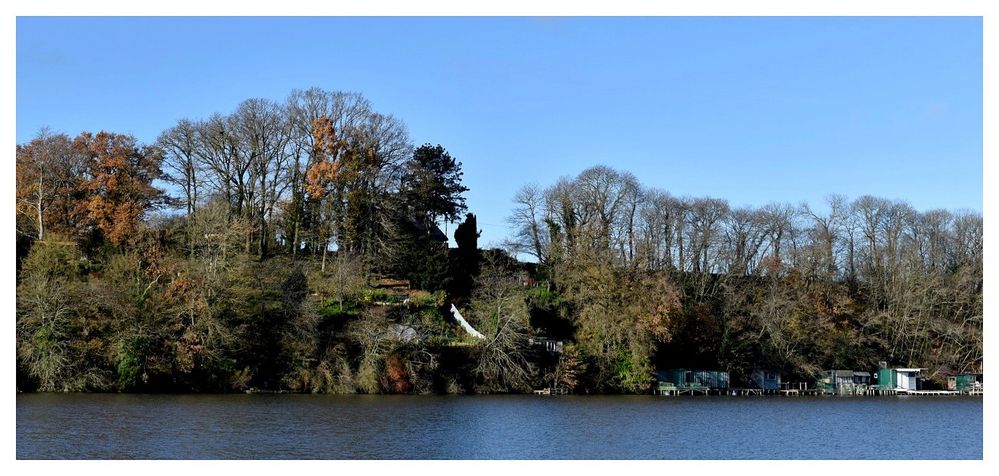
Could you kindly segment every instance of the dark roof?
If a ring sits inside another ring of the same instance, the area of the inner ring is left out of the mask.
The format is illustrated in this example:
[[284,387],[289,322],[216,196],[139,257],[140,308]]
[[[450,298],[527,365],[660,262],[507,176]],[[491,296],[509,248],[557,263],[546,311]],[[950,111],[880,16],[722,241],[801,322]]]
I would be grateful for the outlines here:
[[435,223],[430,231],[430,236],[433,240],[441,242],[446,242],[449,240],[445,234]]
[[824,376],[830,376],[834,375],[840,378],[852,378],[854,375],[854,371],[850,370],[828,370],[823,372]]
[[412,224],[416,231],[421,234],[425,233],[429,235],[430,239],[434,241],[443,243],[448,241],[446,234],[442,231],[436,223],[430,223],[429,228],[423,220],[416,219],[412,220]]

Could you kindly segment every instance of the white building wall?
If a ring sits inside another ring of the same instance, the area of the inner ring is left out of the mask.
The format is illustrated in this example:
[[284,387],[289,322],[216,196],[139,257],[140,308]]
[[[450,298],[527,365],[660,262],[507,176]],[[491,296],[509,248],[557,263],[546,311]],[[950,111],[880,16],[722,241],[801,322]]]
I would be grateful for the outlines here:
[[899,372],[897,375],[897,386],[904,389],[911,390],[916,390],[916,378],[914,373],[904,372]]

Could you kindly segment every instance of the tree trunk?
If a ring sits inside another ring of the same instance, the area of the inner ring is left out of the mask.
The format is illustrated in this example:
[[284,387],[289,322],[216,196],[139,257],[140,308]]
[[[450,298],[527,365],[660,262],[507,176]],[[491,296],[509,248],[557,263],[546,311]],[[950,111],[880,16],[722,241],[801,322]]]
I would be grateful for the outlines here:
[[39,179],[37,195],[38,198],[36,206],[38,218],[38,240],[40,241],[44,239],[44,230],[43,215],[42,198],[43,180],[40,174]]
[[294,228],[291,246],[292,250],[291,249],[293,258],[297,257],[298,244],[299,240],[300,218],[296,210],[296,216],[294,222]]
[[321,272],[325,273],[325,270],[327,258],[327,253],[329,242],[329,238],[327,238],[324,243],[322,258],[321,268]]

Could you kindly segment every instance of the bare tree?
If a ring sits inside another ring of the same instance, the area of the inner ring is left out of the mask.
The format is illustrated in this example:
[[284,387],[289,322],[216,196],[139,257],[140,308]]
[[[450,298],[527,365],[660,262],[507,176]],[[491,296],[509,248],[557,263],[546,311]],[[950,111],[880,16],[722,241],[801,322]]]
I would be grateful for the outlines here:
[[528,310],[521,287],[515,275],[494,263],[487,263],[477,279],[470,316],[474,327],[487,337],[477,343],[477,364],[475,369],[479,391],[486,393],[529,390],[533,367],[526,357],[526,352],[530,330]]
[[86,208],[77,196],[83,185],[86,157],[73,147],[70,138],[64,134],[54,134],[43,128],[32,141],[25,145],[18,145],[16,151],[16,187],[17,233],[43,241],[50,227],[56,232],[73,235],[83,223],[86,213]]
[[714,261],[713,259],[716,249],[716,241],[720,234],[720,225],[729,212],[729,206],[726,200],[706,198],[692,200],[690,204],[690,213],[688,217],[688,240],[692,245],[693,265],[692,271],[696,273],[700,272],[707,273],[712,271]]
[[246,162],[248,174],[242,193],[246,208],[245,216],[255,223],[257,238],[257,249],[260,256],[265,256],[270,237],[269,224],[276,203],[285,191],[288,185],[287,167],[291,161],[292,155],[289,147],[290,127],[284,109],[273,101],[261,99],[252,99],[242,102],[231,118],[235,138],[237,142],[238,157],[242,157],[239,162]]
[[726,267],[728,274],[747,275],[751,274],[760,249],[765,239],[763,216],[748,208],[739,208],[731,211],[725,221],[724,232],[728,265]]
[[782,254],[782,246],[785,242],[786,236],[792,232],[794,221],[799,212],[798,208],[789,204],[783,203],[772,203],[764,207],[762,212],[766,225],[766,231],[768,238],[768,247],[769,255],[779,263],[783,261]]
[[512,241],[513,249],[517,252],[529,254],[537,259],[539,263],[548,264],[548,249],[550,245],[550,235],[545,232],[546,226],[544,222],[544,201],[543,194],[537,185],[530,184],[522,187],[516,194],[514,198],[515,207],[513,213],[507,220],[514,228],[514,236]]
[[165,153],[162,167],[164,171],[163,180],[179,188],[187,216],[192,215],[197,208],[202,179],[199,168],[198,151],[198,129],[199,125],[187,119],[182,119],[174,126],[161,133],[156,143]]

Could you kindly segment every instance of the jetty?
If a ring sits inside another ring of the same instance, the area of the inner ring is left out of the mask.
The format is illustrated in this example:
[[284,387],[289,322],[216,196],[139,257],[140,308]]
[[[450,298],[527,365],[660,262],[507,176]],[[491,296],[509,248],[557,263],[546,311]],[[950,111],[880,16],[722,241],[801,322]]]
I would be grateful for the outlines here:
[[661,370],[656,372],[656,383],[652,394],[664,396],[697,395],[760,396],[767,395],[800,396],[984,396],[983,375],[966,373],[948,377],[948,389],[937,389],[932,384],[927,388],[922,388],[925,381],[920,375],[926,368],[890,368],[882,361],[876,373],[861,371],[835,369],[821,372],[813,381],[785,382],[778,371],[756,369],[750,374],[747,387],[729,387],[729,373],[720,371],[694,371],[682,369]]
[[565,387],[547,387],[549,388],[539,389],[533,390],[533,394],[536,395],[550,396],[553,395],[569,395],[570,393],[569,389]]
[[816,387],[812,387],[810,388],[807,382],[787,382],[782,384],[778,394],[785,396],[813,396],[822,394],[822,390]]
[[707,395],[712,394],[723,395],[729,393],[729,373],[724,371],[702,370],[670,369],[655,372],[658,384],[654,390],[657,395],[671,396],[684,395]]

